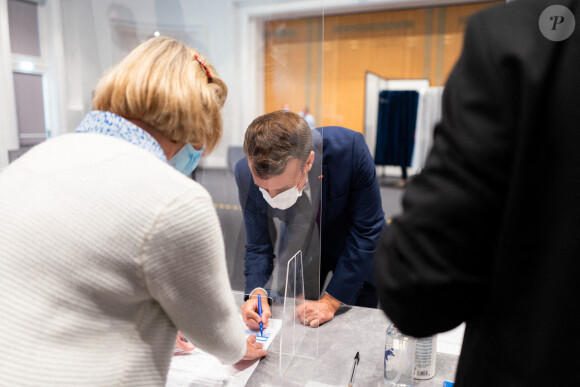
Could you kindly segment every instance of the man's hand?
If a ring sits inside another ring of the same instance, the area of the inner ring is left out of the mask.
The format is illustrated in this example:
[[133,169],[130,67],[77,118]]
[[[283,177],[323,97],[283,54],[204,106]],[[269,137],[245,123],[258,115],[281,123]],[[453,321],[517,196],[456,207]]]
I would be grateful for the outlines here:
[[[261,290],[254,290],[251,294],[249,299],[241,306],[242,317],[247,327],[252,330],[259,330],[259,322],[262,321],[264,329],[267,328],[269,319],[271,316],[271,312],[270,307],[268,303],[267,294]],[[261,320],[258,311],[258,294],[261,294],[262,310],[262,315]]]
[[331,320],[340,306],[341,302],[332,297],[326,292],[319,301],[305,301],[304,304],[299,306],[296,311],[302,323],[311,327],[315,328],[322,324]]

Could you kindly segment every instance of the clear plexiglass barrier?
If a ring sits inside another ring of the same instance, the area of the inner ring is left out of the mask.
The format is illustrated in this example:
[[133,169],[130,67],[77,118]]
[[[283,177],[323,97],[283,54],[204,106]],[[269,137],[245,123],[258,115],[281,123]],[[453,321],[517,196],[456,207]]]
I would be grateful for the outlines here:
[[[314,330],[306,325],[304,319],[306,315],[312,319],[318,318],[318,308],[311,308],[307,310],[305,302],[304,272],[302,252],[298,251],[288,262],[287,267],[286,285],[284,294],[282,318],[282,325],[280,333],[280,344],[279,348],[280,356],[280,374],[282,377],[295,356],[314,358],[318,356],[318,330]],[[307,330],[310,330],[307,338],[306,337]]]

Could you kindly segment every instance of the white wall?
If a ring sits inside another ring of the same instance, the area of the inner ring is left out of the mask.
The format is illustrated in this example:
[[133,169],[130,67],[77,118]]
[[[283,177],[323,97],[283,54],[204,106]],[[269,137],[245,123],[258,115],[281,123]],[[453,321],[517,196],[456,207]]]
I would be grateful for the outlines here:
[[239,61],[239,48],[236,43],[236,8],[231,0],[192,1],[170,0],[125,0],[121,1],[105,0],[63,0],[64,40],[68,79],[67,85],[68,93],[67,110],[72,125],[66,131],[72,131],[76,125],[89,110],[93,90],[101,75],[130,51],[136,44],[152,36],[155,31],[179,38],[202,52],[215,67],[230,88],[230,94],[223,111],[224,115],[224,139],[221,144],[205,162],[206,166],[226,166],[227,145],[243,130],[238,125],[239,121],[237,117],[239,110],[237,101],[242,94],[236,86]]
[[[61,133],[61,128],[66,126],[66,115],[61,102],[66,100],[66,90],[61,86],[65,80],[63,75],[65,67],[62,42],[63,33],[62,28],[60,0],[51,0],[44,5],[38,8],[38,24],[40,37],[41,57],[29,57],[25,55],[12,55],[10,45],[8,10],[6,0],[0,0],[0,171],[8,165],[8,151],[19,149],[18,133],[12,68],[18,68],[21,60],[32,63],[31,73],[43,75],[43,85],[46,127],[51,135],[57,135]],[[29,72],[24,70],[21,67],[19,71]]]
[[0,0],[0,170],[8,164],[8,150],[14,149],[18,149],[18,136],[16,128],[16,113],[12,72],[8,19],[7,0]]

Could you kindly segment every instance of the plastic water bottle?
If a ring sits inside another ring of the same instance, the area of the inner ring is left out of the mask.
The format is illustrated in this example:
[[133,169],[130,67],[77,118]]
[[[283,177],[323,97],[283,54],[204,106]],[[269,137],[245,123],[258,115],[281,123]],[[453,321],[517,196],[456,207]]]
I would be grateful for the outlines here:
[[415,358],[414,377],[416,379],[430,379],[435,375],[437,344],[437,335],[416,339],[416,349]]
[[416,342],[414,338],[405,335],[398,330],[394,324],[387,327],[386,336],[384,362],[384,375],[383,379],[385,386],[394,387],[404,387],[413,386],[413,378]]

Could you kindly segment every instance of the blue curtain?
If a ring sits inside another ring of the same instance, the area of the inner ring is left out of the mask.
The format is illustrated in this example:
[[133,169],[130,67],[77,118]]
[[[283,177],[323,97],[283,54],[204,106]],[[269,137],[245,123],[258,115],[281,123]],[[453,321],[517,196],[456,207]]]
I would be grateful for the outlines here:
[[411,162],[413,153],[415,129],[417,116],[418,100],[419,95],[417,91],[380,91],[379,98],[378,123],[375,156],[375,165],[387,165],[400,166],[404,168],[408,167]]

